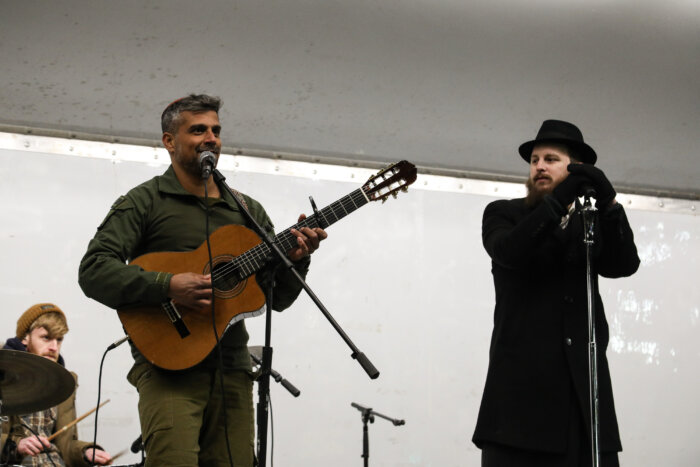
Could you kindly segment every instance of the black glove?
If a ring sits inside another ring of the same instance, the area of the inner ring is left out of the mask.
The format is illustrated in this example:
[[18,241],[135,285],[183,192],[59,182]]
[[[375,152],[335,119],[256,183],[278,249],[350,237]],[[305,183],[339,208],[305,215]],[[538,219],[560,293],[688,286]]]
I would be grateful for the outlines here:
[[575,173],[570,173],[567,177],[554,188],[551,195],[556,199],[565,211],[566,211],[568,207],[583,191],[584,186],[593,184],[592,183],[587,176]]
[[589,164],[570,164],[567,168],[570,173],[569,178],[572,175],[577,175],[585,177],[590,180],[590,184],[595,189],[596,207],[599,209],[604,209],[610,206],[617,195],[612,185],[601,169]]

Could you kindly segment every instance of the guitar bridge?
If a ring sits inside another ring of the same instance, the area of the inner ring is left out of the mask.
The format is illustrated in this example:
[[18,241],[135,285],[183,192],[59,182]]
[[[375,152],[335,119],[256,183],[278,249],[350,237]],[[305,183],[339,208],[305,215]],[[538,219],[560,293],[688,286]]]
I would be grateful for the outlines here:
[[169,319],[176,329],[181,338],[184,338],[190,335],[190,332],[183,320],[182,317],[172,299],[162,303],[162,308],[166,313]]

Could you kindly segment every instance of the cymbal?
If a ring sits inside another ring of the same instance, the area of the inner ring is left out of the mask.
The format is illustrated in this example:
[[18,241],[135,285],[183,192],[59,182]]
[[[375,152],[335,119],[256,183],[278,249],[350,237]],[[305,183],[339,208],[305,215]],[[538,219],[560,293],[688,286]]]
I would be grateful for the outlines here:
[[0,415],[19,415],[28,414],[53,407],[67,399],[75,389],[75,382],[71,373],[62,366],[46,358],[27,352],[11,350],[0,350],[0,411]]

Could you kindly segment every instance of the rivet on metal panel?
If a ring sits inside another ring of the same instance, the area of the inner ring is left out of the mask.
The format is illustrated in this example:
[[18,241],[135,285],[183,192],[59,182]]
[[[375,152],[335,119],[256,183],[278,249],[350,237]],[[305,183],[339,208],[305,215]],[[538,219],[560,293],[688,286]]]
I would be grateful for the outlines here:
[[659,202],[658,205],[660,207],[664,207],[664,203],[663,202]]
[[74,147],[72,146],[70,146],[69,149],[70,152],[73,152],[74,151]]
[[24,143],[24,147],[27,148],[29,148],[31,144],[29,143],[31,142],[27,141]]
[[463,189],[464,185],[460,183],[459,185],[459,189]]
[[113,150],[112,153],[113,156],[116,156],[117,152],[116,150]]
[[274,170],[277,171],[279,171],[279,166],[275,166]]

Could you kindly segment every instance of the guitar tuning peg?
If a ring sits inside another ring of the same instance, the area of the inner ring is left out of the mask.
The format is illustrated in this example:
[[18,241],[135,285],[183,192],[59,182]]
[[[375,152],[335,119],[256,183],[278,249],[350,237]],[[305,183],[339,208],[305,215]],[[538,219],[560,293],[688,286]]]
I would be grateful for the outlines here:
[[401,189],[402,192],[406,192],[408,191],[408,187],[407,186],[403,186]]
[[392,192],[391,194],[395,200],[397,198],[397,194],[396,192]]

